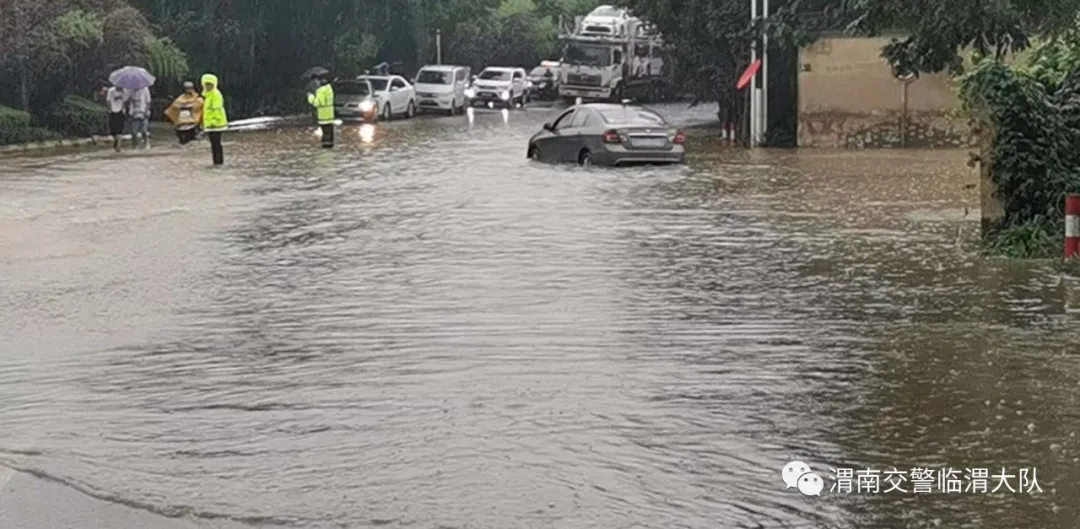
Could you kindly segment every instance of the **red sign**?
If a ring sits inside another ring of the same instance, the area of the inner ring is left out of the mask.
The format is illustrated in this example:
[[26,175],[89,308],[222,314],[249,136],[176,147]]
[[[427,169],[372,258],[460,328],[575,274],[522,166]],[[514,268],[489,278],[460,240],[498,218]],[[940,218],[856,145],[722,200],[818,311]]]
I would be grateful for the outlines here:
[[762,63],[760,59],[751,63],[747,68],[737,82],[736,89],[740,90],[747,86],[760,68]]

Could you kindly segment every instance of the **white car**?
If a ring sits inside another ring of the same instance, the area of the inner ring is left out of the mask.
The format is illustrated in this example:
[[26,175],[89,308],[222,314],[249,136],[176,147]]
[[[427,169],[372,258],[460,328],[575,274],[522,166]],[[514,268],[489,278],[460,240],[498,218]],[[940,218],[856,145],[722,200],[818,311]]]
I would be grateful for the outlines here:
[[470,67],[450,65],[428,65],[419,70],[413,84],[416,91],[418,110],[434,110],[443,111],[452,115],[466,108],[468,99],[466,92],[470,83]]
[[401,76],[391,75],[382,76],[376,75],[366,75],[356,78],[361,81],[366,81],[370,83],[377,106],[378,120],[388,120],[395,116],[402,116],[408,118],[415,116],[416,112],[416,96],[414,87]]
[[470,99],[470,105],[483,104],[489,106],[497,105],[507,108],[514,108],[518,105],[524,106],[529,100],[529,91],[526,71],[522,68],[500,67],[488,67],[482,71],[469,89],[466,94]]

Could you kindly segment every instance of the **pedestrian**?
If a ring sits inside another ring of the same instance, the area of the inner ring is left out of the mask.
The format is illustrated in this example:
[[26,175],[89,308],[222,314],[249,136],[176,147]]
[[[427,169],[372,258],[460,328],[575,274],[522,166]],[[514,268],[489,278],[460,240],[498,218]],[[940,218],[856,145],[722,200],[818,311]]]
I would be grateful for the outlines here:
[[332,148],[334,145],[334,123],[335,119],[334,102],[334,93],[329,78],[329,74],[326,74],[317,79],[317,87],[313,93],[308,93],[308,102],[316,108],[318,123],[321,129],[322,135],[322,148]]
[[195,139],[199,132],[199,126],[202,118],[203,100],[196,90],[193,82],[188,81],[183,84],[184,93],[175,99],[165,112],[166,116],[173,122],[176,135],[181,145],[187,144]]
[[215,75],[208,73],[202,76],[201,83],[203,89],[202,94],[204,101],[202,119],[203,130],[209,138],[211,146],[213,165],[223,165],[222,132],[228,128],[228,122],[225,107],[224,98],[218,87],[218,79]]
[[125,114],[126,102],[126,96],[123,90],[115,86],[109,86],[105,93],[105,99],[109,111],[108,122],[109,134],[113,139],[113,146],[115,151],[120,152],[119,142],[124,130],[126,118]]
[[149,119],[151,100],[151,95],[148,86],[140,89],[127,91],[127,99],[128,115],[132,137],[132,148],[138,147],[138,140],[142,139],[144,146],[149,148]]

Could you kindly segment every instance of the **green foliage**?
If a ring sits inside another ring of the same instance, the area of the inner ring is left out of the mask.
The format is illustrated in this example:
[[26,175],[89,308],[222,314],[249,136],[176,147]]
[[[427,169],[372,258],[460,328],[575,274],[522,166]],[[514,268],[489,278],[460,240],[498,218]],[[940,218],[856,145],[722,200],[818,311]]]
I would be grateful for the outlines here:
[[29,112],[0,106],[0,145],[4,145],[53,139],[59,136],[46,129],[34,126],[32,118]]
[[357,75],[375,65],[378,54],[382,44],[378,36],[370,33],[364,33],[361,29],[353,27],[337,37],[334,48],[334,68],[338,75],[347,77]]
[[62,14],[54,20],[51,28],[55,35],[65,44],[66,50],[70,53],[93,49],[101,45],[104,40],[103,30],[104,26],[103,19],[97,13],[90,13],[76,9]]
[[981,124],[980,129],[991,138],[990,152],[983,152],[1005,212],[1003,223],[988,240],[992,251],[1027,252],[1041,242],[1053,247],[1055,242],[1048,234],[1062,232],[1064,197],[1067,193],[1080,191],[1080,116],[1080,70],[1076,70],[1076,47],[1063,41],[1038,46],[1026,61],[1014,67],[994,59],[983,58],[971,71],[960,78],[960,96],[966,108]]
[[144,38],[143,45],[145,52],[145,63],[149,71],[159,79],[164,81],[183,82],[190,72],[187,55],[181,50],[176,45],[170,38],[148,35]]
[[958,73],[962,67],[961,50],[971,50],[983,57],[1001,60],[1010,54],[1028,48],[1034,35],[1053,37],[1074,30],[1080,10],[1080,0],[999,0],[991,2],[943,2],[939,0],[841,0],[842,12],[849,22],[849,29],[858,34],[875,36],[887,31],[902,31],[907,37],[894,39],[883,49],[883,56],[901,72],[938,72],[947,70]]
[[47,111],[43,120],[45,126],[66,136],[79,137],[86,137],[103,134],[107,127],[108,110],[102,105],[81,97],[72,95],[65,98]]
[[984,250],[986,254],[1018,259],[1036,259],[1060,257],[1061,252],[1064,242],[1061,230],[1054,230],[1054,226],[1035,221],[1029,221],[1022,224],[989,233],[984,239]]

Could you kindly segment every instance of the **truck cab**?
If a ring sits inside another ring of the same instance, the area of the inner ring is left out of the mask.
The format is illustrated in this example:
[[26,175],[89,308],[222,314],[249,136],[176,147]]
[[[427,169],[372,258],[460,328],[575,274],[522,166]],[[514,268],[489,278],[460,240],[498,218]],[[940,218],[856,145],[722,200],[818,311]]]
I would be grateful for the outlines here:
[[564,47],[563,66],[560,76],[559,95],[568,102],[578,99],[620,101],[632,90],[646,87],[655,98],[656,88],[669,72],[663,66],[663,45],[661,40],[644,21],[629,15],[627,11],[606,6],[600,6],[585,16],[576,18],[574,33],[563,36]]

